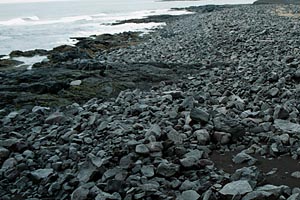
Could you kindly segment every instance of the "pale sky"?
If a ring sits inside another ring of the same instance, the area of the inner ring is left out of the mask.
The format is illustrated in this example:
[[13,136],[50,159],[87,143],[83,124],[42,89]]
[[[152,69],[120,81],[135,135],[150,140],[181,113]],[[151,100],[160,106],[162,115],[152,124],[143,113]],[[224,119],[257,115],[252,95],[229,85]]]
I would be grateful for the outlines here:
[[0,0],[0,4],[3,3],[1,4],[6,3],[4,4],[11,3],[24,3],[39,2],[43,2],[58,1],[69,1],[67,0]]

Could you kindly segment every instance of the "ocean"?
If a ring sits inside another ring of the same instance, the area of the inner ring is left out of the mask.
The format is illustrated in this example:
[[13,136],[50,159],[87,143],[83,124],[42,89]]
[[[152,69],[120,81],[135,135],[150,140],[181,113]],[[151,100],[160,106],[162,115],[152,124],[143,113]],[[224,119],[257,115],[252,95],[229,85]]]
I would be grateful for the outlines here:
[[13,50],[51,49],[56,46],[64,44],[72,44],[76,41],[69,39],[72,37],[81,37],[106,33],[117,33],[127,31],[148,31],[154,28],[165,25],[161,23],[147,23],[137,24],[131,23],[113,26],[110,23],[126,19],[141,18],[151,15],[169,14],[176,15],[188,14],[188,12],[182,11],[171,11],[170,8],[178,8],[211,4],[246,4],[253,3],[253,0],[214,0],[192,1],[166,1],[144,0],[22,0],[0,0],[0,55],[7,55]]

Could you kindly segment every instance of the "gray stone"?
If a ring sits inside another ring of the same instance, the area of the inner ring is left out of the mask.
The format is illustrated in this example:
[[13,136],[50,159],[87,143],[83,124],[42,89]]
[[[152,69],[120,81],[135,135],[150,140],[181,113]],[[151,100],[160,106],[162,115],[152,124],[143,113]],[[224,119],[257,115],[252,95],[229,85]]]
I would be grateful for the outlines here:
[[208,113],[205,111],[201,109],[195,108],[194,107],[191,111],[190,116],[191,119],[197,122],[201,122],[206,123],[209,121],[210,117],[209,113]]
[[194,98],[192,96],[188,96],[188,98],[187,96],[181,104],[180,103],[180,108],[181,110],[192,109],[194,106]]
[[244,127],[239,119],[232,118],[228,116],[227,116],[222,115],[218,116],[213,119],[214,127],[216,131],[221,132],[230,133],[234,139],[242,136],[244,136],[245,132],[245,127]]
[[300,193],[296,193],[292,195],[286,200],[300,200]]
[[300,132],[300,125],[295,123],[290,122],[286,120],[276,119],[274,122],[274,127],[279,130],[283,132],[283,133],[294,134],[299,134]]
[[116,198],[111,194],[104,192],[99,193],[101,194],[97,194],[97,197],[96,195],[95,200],[111,200],[111,199],[115,200]]
[[160,186],[159,183],[155,182],[151,181],[153,182],[146,183],[141,186],[141,189],[145,192],[154,192],[158,191]]
[[14,168],[17,164],[17,160],[14,158],[7,158],[9,159],[5,160],[3,164],[2,163],[1,171],[5,171],[5,170]]
[[103,182],[114,177],[115,176],[119,173],[122,172],[122,169],[118,167],[114,167],[116,168],[109,169],[103,174],[102,179]]
[[292,173],[291,176],[295,178],[300,179],[300,171],[296,171]]
[[83,139],[86,144],[92,144],[93,142],[92,138],[88,137],[86,137]]
[[188,168],[193,166],[197,166],[197,165],[199,161],[199,160],[194,157],[188,157],[186,158],[180,159],[180,162],[183,167]]
[[144,199],[145,196],[145,192],[143,192],[145,191],[134,194],[134,199]]
[[273,195],[277,195],[281,194],[281,193],[284,189],[288,189],[288,186],[283,186],[285,185],[279,186],[277,186],[268,184],[268,185],[261,186],[256,188],[256,191],[263,191],[272,193]]
[[217,142],[224,145],[224,144],[228,144],[231,140],[231,135],[230,133],[220,132],[214,132],[213,137]]
[[159,139],[161,136],[161,129],[159,125],[157,124],[153,124],[147,132],[146,131],[145,137],[148,138],[152,135],[155,136],[156,139]]
[[275,109],[273,116],[274,119],[288,119],[289,117],[289,112],[287,110],[280,106],[276,106]]
[[180,161],[181,165],[187,168],[190,167],[199,165],[198,164],[200,159],[202,158],[203,152],[198,150],[191,150],[191,151],[186,154],[185,154],[183,159],[180,159]]
[[300,78],[300,69],[297,69],[294,75],[295,78]]
[[123,156],[120,160],[119,164],[121,168],[127,169],[131,166],[132,166],[134,162],[133,160],[133,156],[132,154],[128,154],[128,155]]
[[197,138],[198,143],[202,145],[203,145],[207,144],[210,140],[210,135],[206,129],[200,129],[202,130],[198,130],[194,132],[194,134]]
[[181,198],[182,196],[182,200],[197,200],[201,197],[200,196],[196,191],[192,190],[189,190],[182,192]]
[[240,181],[236,181],[226,184],[219,192],[223,195],[227,196],[228,195],[230,196],[243,195],[247,193],[252,192],[253,190],[251,186],[248,181],[244,180],[238,180]]
[[167,163],[163,162],[164,163],[160,163],[157,168],[157,174],[161,175],[165,177],[170,177],[174,175],[179,171],[180,167],[179,165],[171,163]]
[[274,97],[278,95],[280,90],[277,88],[275,87],[271,89],[268,91],[268,94],[272,97]]
[[77,177],[80,182],[84,182],[85,183],[89,181],[93,178],[97,171],[97,167],[92,164],[92,163],[88,161],[84,161],[86,162],[80,164],[79,169],[79,174],[78,172]]
[[35,113],[41,113],[42,114],[46,111],[51,110],[49,109],[51,108],[47,107],[36,106],[32,108],[32,112]]
[[290,136],[287,134],[283,134],[278,137],[281,143],[282,142],[284,144],[288,144],[290,139]]
[[89,189],[86,188],[82,186],[78,187],[77,189],[75,189],[71,195],[71,200],[84,200],[88,199]]
[[27,150],[23,152],[23,156],[26,158],[32,158],[30,159],[34,158],[34,154],[35,155],[33,151]]
[[190,180],[185,180],[181,185],[179,189],[181,191],[183,191],[195,189],[197,188],[197,184],[194,182],[188,181]]
[[6,116],[6,118],[11,119],[17,118],[16,117],[20,114],[16,111],[14,111],[10,113]]
[[112,179],[113,180],[108,180],[107,183],[107,185],[105,189],[106,192],[110,192],[111,193],[116,192],[120,193],[124,192],[124,181]]
[[238,181],[239,180],[246,180],[254,182],[261,181],[263,181],[263,177],[259,169],[255,166],[251,166],[249,167],[244,167],[236,170],[235,173],[231,175],[232,180]]
[[243,200],[258,200],[267,199],[272,196],[272,193],[263,191],[253,191],[245,195],[242,199]]
[[104,122],[101,122],[99,126],[97,128],[98,131],[102,131],[106,129],[108,126],[108,122],[106,121],[102,121]]
[[53,175],[54,170],[50,168],[51,169],[39,169],[32,172],[31,174],[34,179],[38,181],[44,179],[48,178],[52,173]]
[[136,146],[135,151],[136,153],[143,154],[149,154],[150,152],[148,148],[145,144],[140,144]]
[[60,124],[65,122],[66,120],[66,118],[64,114],[59,112],[56,112],[52,114],[47,117],[45,121],[46,124]]
[[154,176],[154,167],[152,166],[142,166],[141,171],[143,175],[149,178]]
[[249,155],[244,152],[242,152],[238,153],[236,156],[232,157],[234,158],[232,159],[235,164],[240,164],[246,162],[247,162],[251,165],[253,165],[256,161],[256,159]]
[[256,117],[260,112],[259,111],[255,112],[252,112],[251,110],[248,110],[244,111],[242,114],[241,112],[241,116],[240,114],[241,118],[254,117]]
[[212,190],[207,190],[203,195],[203,199],[201,200],[207,200],[211,199],[211,197],[213,194]]
[[181,144],[183,142],[183,138],[182,137],[176,130],[171,127],[169,127],[169,132],[168,130],[167,135],[168,139],[172,141],[177,144]]
[[147,144],[147,146],[151,153],[152,152],[159,152],[163,150],[163,146],[162,142],[151,142]]
[[98,168],[100,168],[103,164],[104,163],[104,159],[103,159],[92,154],[90,154],[88,155],[92,164]]
[[82,81],[80,80],[73,80],[75,81],[71,81],[70,85],[73,86],[78,86],[82,84]]
[[0,146],[7,148],[10,148],[17,145],[21,140],[19,139],[13,138],[9,138],[11,139],[6,139],[0,140]]
[[178,91],[174,90],[175,91],[169,91],[163,92],[163,94],[170,95],[175,99],[182,98],[183,96],[183,92],[182,91]]
[[3,147],[0,147],[0,160],[7,158],[9,156],[10,152],[9,150]]

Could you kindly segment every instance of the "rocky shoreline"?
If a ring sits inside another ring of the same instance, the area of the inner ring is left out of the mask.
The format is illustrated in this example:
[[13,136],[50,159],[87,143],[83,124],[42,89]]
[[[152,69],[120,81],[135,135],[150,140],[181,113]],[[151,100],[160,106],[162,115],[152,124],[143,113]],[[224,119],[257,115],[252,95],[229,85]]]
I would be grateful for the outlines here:
[[240,6],[214,6],[202,7],[193,15],[168,19],[167,26],[148,35],[141,36],[137,33],[128,33],[80,38],[76,47],[62,46],[49,51],[13,52],[11,56],[48,55],[48,60],[34,65],[32,70],[11,68],[8,60],[0,59],[0,167],[0,199],[69,199],[76,200],[95,199],[99,200],[120,199],[149,199],[208,200],[229,199],[256,200],[265,199],[296,200],[300,198],[300,166],[299,162],[300,150],[299,90],[300,72],[299,25],[297,16],[281,14],[290,12],[290,7],[281,5],[244,5]]

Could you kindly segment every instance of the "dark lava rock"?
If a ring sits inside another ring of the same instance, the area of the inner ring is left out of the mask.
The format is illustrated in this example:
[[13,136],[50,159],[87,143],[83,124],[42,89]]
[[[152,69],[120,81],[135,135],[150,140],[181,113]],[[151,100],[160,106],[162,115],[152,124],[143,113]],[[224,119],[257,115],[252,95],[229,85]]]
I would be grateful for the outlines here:
[[24,51],[16,50],[11,52],[9,55],[11,57],[32,57],[37,55],[44,56],[42,55],[47,55],[48,53],[48,51],[43,49],[34,49],[36,50]]
[[84,200],[88,199],[89,189],[88,189],[83,186],[78,187],[75,191],[74,189],[74,191],[71,195],[71,200]]
[[290,1],[282,0],[258,0],[253,3],[255,4],[300,4],[300,1],[298,0],[288,0]]
[[0,161],[3,160],[9,156],[10,152],[9,150],[3,147],[0,147]]
[[181,196],[182,200],[197,200],[201,197],[200,196],[196,191],[192,190],[188,190],[183,192],[182,192]]
[[234,138],[236,138],[240,137],[244,135],[246,130],[245,129],[245,128],[241,123],[239,120],[228,117],[222,116],[218,116],[213,119],[214,125],[215,130],[217,131],[230,133]]
[[52,114],[46,118],[45,123],[50,124],[60,124],[65,122],[66,120],[66,118],[63,113],[56,112]]
[[156,173],[165,177],[170,177],[175,175],[179,170],[180,166],[176,164],[170,163],[160,163],[157,168],[157,169]]
[[149,154],[150,151],[149,150],[147,146],[143,144],[140,144],[136,146],[135,151],[136,153],[143,154],[147,154],[145,155]]
[[253,190],[251,186],[248,181],[244,180],[238,180],[240,181],[235,181],[227,184],[219,191],[222,195],[226,196],[230,196],[243,195],[247,193],[252,192]]
[[54,171],[54,170],[50,168],[48,169],[39,169],[32,172],[31,173],[32,178],[36,181],[38,181],[48,178]]
[[23,64],[23,62],[15,60],[9,59],[1,59],[0,62],[0,68],[5,68],[17,66]]
[[123,193],[124,191],[125,184],[124,181],[116,180],[108,180],[107,185],[105,189],[106,192],[112,193],[114,192]]
[[284,133],[295,134],[299,134],[300,132],[300,124],[293,123],[286,120],[284,120],[278,119],[274,121],[274,124],[275,128],[276,128]]
[[190,115],[191,119],[197,122],[201,122],[206,123],[209,121],[210,117],[209,113],[208,113],[205,111],[201,109],[195,108],[194,107],[191,111]]

